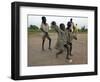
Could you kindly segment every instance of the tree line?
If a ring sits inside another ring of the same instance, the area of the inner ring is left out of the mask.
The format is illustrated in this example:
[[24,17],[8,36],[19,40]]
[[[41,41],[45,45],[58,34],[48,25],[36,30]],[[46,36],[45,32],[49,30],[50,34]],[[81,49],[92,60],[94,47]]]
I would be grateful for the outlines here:
[[[35,25],[30,25],[28,28],[28,30],[32,32],[36,31],[40,31],[39,27]],[[80,28],[78,28],[78,32],[87,32],[89,30],[84,26]],[[48,31],[54,31],[52,28]]]

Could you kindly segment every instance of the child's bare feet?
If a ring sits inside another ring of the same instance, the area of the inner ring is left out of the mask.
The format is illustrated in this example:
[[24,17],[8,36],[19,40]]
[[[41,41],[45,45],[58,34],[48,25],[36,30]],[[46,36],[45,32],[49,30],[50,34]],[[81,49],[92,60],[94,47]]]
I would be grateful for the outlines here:
[[70,54],[70,56],[73,56],[73,54]]
[[68,56],[67,54],[66,59],[70,60],[71,59],[69,54]]
[[62,52],[63,54],[63,50],[60,51],[56,53],[56,59],[58,56],[58,54],[59,56]]
[[53,49],[49,48],[47,49],[51,50]]
[[72,59],[70,58],[66,58],[66,60],[65,61],[69,63],[72,63]]

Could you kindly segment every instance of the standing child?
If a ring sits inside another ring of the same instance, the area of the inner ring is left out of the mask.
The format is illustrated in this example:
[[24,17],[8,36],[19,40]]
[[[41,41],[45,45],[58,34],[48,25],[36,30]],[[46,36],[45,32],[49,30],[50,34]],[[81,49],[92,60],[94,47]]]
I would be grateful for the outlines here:
[[74,29],[74,23],[72,17],[69,22],[68,20],[67,26],[68,24],[69,26],[69,28],[72,33]]
[[49,48],[47,48],[51,50],[51,39],[48,33],[49,29],[49,26],[46,22],[46,17],[43,16],[42,19],[41,27],[40,28],[43,33],[42,42],[42,49],[44,52],[44,47],[45,39],[47,38],[49,41]]

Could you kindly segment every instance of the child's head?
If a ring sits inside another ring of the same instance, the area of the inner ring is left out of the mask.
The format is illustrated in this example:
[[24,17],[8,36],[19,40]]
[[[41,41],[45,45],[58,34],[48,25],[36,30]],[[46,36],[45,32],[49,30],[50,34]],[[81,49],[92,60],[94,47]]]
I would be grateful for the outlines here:
[[69,21],[67,24],[67,29],[70,29],[71,25],[71,23]]
[[46,17],[44,15],[42,18],[42,22],[45,23],[46,23]]
[[56,23],[57,22],[53,21],[52,20],[51,25],[56,25]]
[[60,25],[60,29],[64,31],[65,30],[65,26],[62,22]]
[[74,20],[71,18],[70,21],[71,22]]
[[53,27],[57,26],[55,21],[52,21],[51,24],[51,28],[55,28]]
[[67,27],[71,27],[71,23],[69,21],[67,24]]

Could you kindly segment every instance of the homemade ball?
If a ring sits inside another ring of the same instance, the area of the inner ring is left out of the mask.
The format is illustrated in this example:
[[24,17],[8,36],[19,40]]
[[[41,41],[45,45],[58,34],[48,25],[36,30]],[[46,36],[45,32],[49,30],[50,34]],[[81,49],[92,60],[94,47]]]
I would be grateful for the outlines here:
[[72,63],[72,59],[71,60],[70,58],[69,63]]

